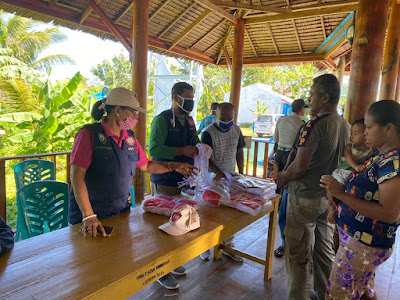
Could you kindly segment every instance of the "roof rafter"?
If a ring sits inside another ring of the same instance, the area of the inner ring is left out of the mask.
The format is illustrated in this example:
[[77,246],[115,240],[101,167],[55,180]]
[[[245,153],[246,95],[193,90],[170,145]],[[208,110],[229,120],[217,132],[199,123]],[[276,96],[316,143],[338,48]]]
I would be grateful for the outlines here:
[[215,12],[225,18],[229,20],[235,24],[238,22],[238,19],[234,16],[217,5],[212,2],[208,0],[195,0],[195,1],[209,9],[213,10]]
[[293,11],[291,9],[275,7],[264,5],[253,5],[249,4],[239,3],[232,1],[211,0],[213,4],[223,7],[225,7],[233,9],[242,9],[254,11],[257,11],[273,13],[289,13]]
[[206,9],[195,21],[191,23],[191,25],[186,28],[171,44],[169,48],[170,49],[174,47],[176,45],[192,30],[211,13],[211,11],[210,9]]
[[118,39],[130,53],[132,50],[132,46],[131,44],[125,37],[122,33],[111,20],[105,13],[98,5],[96,2],[99,0],[89,0],[89,4],[92,8],[94,10],[104,23],[110,30]]
[[296,24],[294,19],[292,19],[292,25],[294,29],[296,37],[299,47],[300,53],[303,54],[302,44],[301,46],[301,44],[299,35],[297,29]]
[[271,37],[274,47],[276,51],[277,56],[278,55],[280,54],[273,34],[269,23],[267,21],[267,28]]
[[160,34],[157,35],[157,38],[160,38],[162,36],[173,27],[173,25],[177,23],[181,17],[185,15],[192,7],[196,5],[196,2],[193,2],[180,14],[165,28],[163,30]]
[[189,48],[193,48],[205,38],[210,34],[216,29],[226,22],[226,21],[224,18],[223,20],[219,22],[216,26],[214,26],[205,34],[199,39],[190,46]]
[[335,14],[351,12],[357,10],[358,4],[352,4],[354,5],[349,5],[341,7],[336,7],[316,9],[294,12],[286,14],[282,14],[270,16],[257,17],[253,18],[246,18],[246,24],[253,24],[266,23],[272,21],[288,20],[302,18],[332,14]]
[[[83,12],[79,19],[79,24],[82,24],[87,17],[89,16],[93,9],[89,3],[86,8]],[[95,3],[98,4],[99,4],[101,0],[95,0]]]
[[125,15],[128,11],[132,9],[133,5],[133,1],[131,1],[131,2],[123,11],[114,21],[115,24],[117,24]]
[[324,36],[324,40],[328,39],[327,38],[327,35],[326,31],[325,24],[323,16],[320,16],[321,23],[323,31]]
[[245,34],[247,37],[249,41],[251,47],[253,51],[255,56],[258,57],[258,55],[253,43],[248,32],[247,28],[245,26]]

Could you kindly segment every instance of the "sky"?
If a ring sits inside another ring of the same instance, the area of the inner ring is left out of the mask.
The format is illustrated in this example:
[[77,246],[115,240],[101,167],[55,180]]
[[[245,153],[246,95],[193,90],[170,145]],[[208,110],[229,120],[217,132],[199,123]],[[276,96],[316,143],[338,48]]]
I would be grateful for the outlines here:
[[43,51],[41,57],[57,54],[62,54],[70,56],[75,61],[76,65],[65,64],[56,66],[52,69],[51,78],[54,80],[69,79],[79,71],[84,77],[89,78],[90,81],[94,80],[94,77],[90,71],[91,68],[103,62],[103,60],[111,60],[116,55],[122,53],[128,57],[128,52],[121,43],[101,39],[93,35],[78,31],[69,29],[64,27],[60,27],[61,31],[68,36],[67,40],[61,43],[56,44]]

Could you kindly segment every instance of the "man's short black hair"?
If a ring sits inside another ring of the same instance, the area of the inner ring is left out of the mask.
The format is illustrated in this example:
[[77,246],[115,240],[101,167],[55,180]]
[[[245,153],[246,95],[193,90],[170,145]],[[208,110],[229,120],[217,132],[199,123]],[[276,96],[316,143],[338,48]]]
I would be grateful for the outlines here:
[[211,105],[211,110],[216,110],[218,106],[218,102],[213,102]]
[[313,81],[316,87],[316,91],[319,97],[322,97],[325,93],[329,95],[329,102],[334,105],[339,103],[340,95],[340,85],[338,80],[337,77],[331,74],[324,74],[314,78],[314,80]]
[[171,92],[171,96],[175,95],[173,94],[182,95],[183,91],[185,90],[189,90],[193,91],[193,86],[185,82],[178,82],[173,85]]

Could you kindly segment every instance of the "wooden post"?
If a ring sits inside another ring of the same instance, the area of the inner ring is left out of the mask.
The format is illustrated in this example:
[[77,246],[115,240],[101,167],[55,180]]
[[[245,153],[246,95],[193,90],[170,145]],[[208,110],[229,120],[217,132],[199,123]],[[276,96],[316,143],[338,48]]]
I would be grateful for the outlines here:
[[[148,32],[148,19],[149,1],[133,1],[133,12],[132,35],[132,51],[131,55],[132,67],[132,89],[137,94],[141,107],[147,109],[147,70]],[[144,199],[145,187],[145,177],[143,172],[137,168],[134,180],[135,200],[138,205]],[[144,151],[146,146],[146,138],[147,116],[146,114],[140,113],[138,123],[134,129],[137,138]]]
[[383,48],[382,46],[384,42],[389,10],[389,0],[383,0],[379,1],[371,0],[360,0],[356,14],[355,33],[353,45],[352,60],[350,75],[349,93],[346,104],[345,117],[350,123],[359,118],[364,117],[369,105],[376,101],[382,62]]
[[346,56],[342,56],[341,58],[340,56],[338,67],[335,74],[337,77],[341,87],[342,87],[345,70],[346,62]]
[[235,110],[235,122],[237,122],[239,107],[240,95],[242,74],[243,58],[244,49],[245,27],[244,19],[239,19],[237,24],[235,26],[234,45],[232,61],[231,84],[230,97],[230,101],[233,105]]
[[391,5],[389,22],[387,32],[386,42],[385,46],[383,63],[381,84],[380,93],[380,99],[391,100],[395,100],[396,86],[399,68],[399,59],[400,37],[400,4],[393,0]]

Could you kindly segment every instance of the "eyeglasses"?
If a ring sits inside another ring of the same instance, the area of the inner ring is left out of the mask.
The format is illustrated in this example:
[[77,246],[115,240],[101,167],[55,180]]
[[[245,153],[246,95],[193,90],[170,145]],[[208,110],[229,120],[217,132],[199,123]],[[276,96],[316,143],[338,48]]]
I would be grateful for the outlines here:
[[130,107],[126,107],[126,109],[130,111],[132,114],[137,115],[139,114],[139,111],[131,108]]

